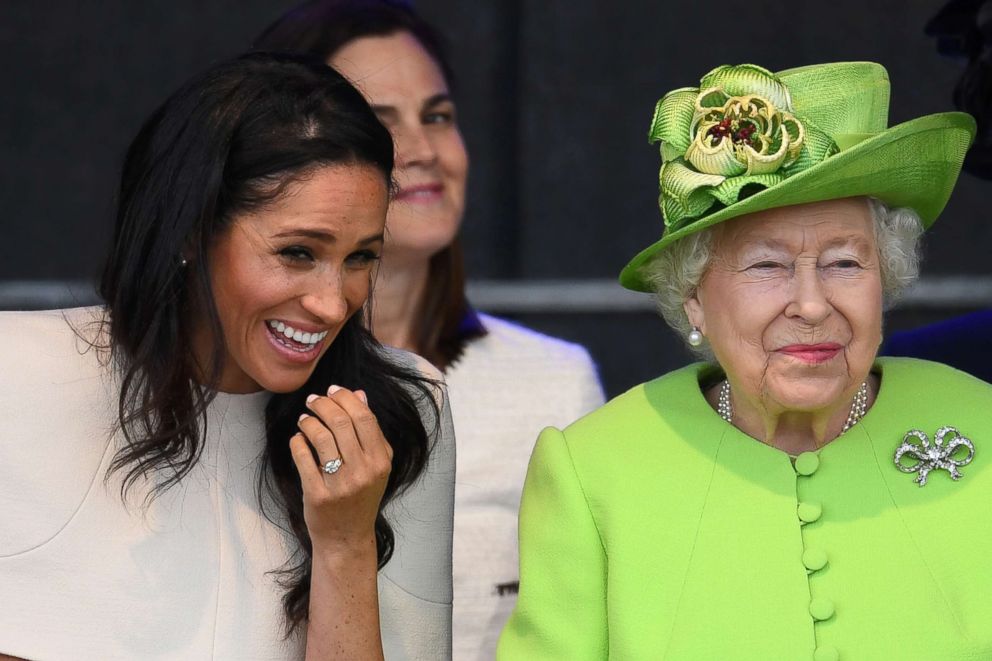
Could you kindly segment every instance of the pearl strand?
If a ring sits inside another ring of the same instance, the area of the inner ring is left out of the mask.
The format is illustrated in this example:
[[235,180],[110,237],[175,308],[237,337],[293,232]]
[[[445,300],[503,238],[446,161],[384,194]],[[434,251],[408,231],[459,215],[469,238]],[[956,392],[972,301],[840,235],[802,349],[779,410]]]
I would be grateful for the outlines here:
[[[847,419],[840,433],[846,432],[863,418],[867,411],[868,405],[868,389],[867,382],[863,382],[856,393]],[[732,424],[733,414],[733,408],[731,402],[731,387],[728,380],[724,380],[721,385],[718,397],[717,410],[721,418]]]

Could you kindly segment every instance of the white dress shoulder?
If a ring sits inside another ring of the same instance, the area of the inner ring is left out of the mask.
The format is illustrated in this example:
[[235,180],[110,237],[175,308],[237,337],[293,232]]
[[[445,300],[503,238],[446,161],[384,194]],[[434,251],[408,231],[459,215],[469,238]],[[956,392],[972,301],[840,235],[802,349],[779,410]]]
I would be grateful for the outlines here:
[[529,457],[540,430],[548,426],[563,427],[603,404],[604,398],[594,363],[585,348],[491,316],[478,315],[488,334],[468,342],[463,354],[446,372],[458,448],[457,459],[454,554],[454,607],[453,626],[454,658],[458,661],[493,660],[498,637],[515,604],[519,578],[517,546],[517,514]]
[[[203,453],[195,467],[181,482],[145,504],[152,483],[142,478],[122,501],[120,473],[107,473],[119,441],[114,435],[118,386],[100,354],[71,329],[84,329],[103,315],[100,307],[75,310],[0,314],[0,368],[6,380],[0,398],[0,643],[0,653],[36,660],[61,659],[303,659],[303,635],[286,638],[277,570],[285,566],[296,548],[296,539],[260,513],[257,483],[264,432],[264,407],[270,394],[218,395],[210,405]],[[444,395],[438,392],[442,428],[423,476],[391,505],[387,513],[396,534],[395,555],[379,575],[381,620],[386,659],[449,658],[451,605],[450,550],[454,460],[453,436]]]

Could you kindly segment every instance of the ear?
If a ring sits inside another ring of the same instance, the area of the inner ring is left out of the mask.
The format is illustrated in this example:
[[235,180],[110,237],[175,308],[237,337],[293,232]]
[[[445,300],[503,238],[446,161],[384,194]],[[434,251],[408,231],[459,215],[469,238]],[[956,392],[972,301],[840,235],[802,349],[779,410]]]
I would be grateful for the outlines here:
[[707,334],[703,307],[699,299],[699,290],[698,288],[683,302],[683,307],[691,325],[699,329],[704,336]]

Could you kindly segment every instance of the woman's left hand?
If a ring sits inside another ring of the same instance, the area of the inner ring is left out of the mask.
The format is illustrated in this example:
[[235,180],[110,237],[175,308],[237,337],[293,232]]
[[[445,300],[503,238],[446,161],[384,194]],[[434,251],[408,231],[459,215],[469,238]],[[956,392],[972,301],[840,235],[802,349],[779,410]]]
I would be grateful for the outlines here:
[[[367,403],[365,393],[332,386],[326,397],[310,395],[307,405],[312,413],[301,416],[298,424],[301,431],[292,437],[290,444],[293,456],[301,477],[304,494],[304,517],[315,551],[347,553],[375,549],[374,525],[391,469],[393,452]],[[323,469],[328,463],[332,469],[339,459],[340,467],[330,474]],[[316,452],[320,463],[314,461],[311,445]]]
[[291,451],[302,481],[305,520],[313,546],[306,656],[306,660],[353,659],[383,659],[378,609],[375,522],[391,469],[392,451],[367,403],[365,393],[332,386],[326,396],[309,396],[307,405],[311,413],[302,415],[298,423],[300,431],[290,439]]

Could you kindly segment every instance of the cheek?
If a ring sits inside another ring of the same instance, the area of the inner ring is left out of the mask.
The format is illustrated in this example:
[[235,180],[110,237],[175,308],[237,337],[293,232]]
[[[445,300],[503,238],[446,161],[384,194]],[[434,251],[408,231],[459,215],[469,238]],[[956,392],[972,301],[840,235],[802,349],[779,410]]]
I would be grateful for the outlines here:
[[763,347],[765,334],[780,315],[782,308],[777,286],[772,282],[735,284],[729,283],[720,289],[720,295],[711,303],[711,314],[707,315],[707,320],[714,319],[713,335],[718,336],[718,340],[729,345],[729,351],[742,346]]
[[371,289],[371,276],[370,272],[365,271],[348,274],[343,285],[343,292],[348,308],[349,317],[366,303]]
[[443,138],[442,143],[438,147],[438,151],[443,161],[443,165],[446,172],[450,178],[463,184],[467,178],[468,164],[468,156],[461,135],[457,132],[453,132],[452,134]]
[[881,340],[882,316],[882,289],[879,282],[868,281],[838,287],[832,299],[833,306],[839,310],[850,326],[855,344],[866,344],[876,349]]
[[259,260],[244,260],[237,264],[232,264],[224,272],[214,279],[214,293],[215,301],[228,341],[235,337],[250,334],[258,321],[264,318],[266,313],[276,307],[281,303],[294,297],[294,283],[290,279]]

